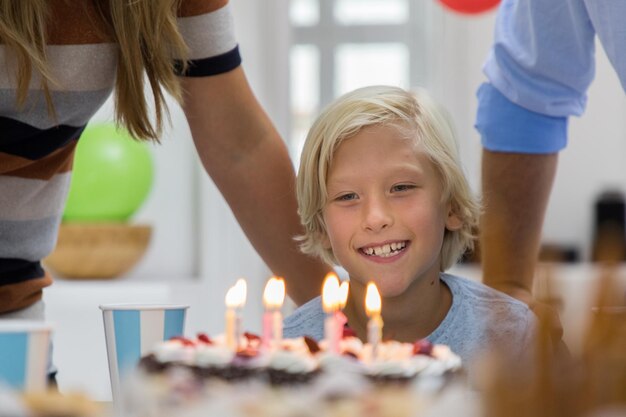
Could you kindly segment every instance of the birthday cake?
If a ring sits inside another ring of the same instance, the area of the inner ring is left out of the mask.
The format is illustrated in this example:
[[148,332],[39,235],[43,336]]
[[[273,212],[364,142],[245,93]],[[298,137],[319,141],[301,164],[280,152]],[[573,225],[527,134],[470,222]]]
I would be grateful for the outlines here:
[[[346,326],[347,321],[341,310],[345,304],[339,296],[333,301],[329,294],[339,294],[340,287],[336,276],[326,280],[322,298],[329,307],[324,325],[325,339],[318,341],[308,337],[284,338],[279,311],[282,302],[266,303],[266,313],[263,317],[263,336],[241,332],[235,308],[241,308],[243,296],[237,303],[231,295],[238,288],[239,282],[226,294],[227,307],[225,333],[214,337],[201,333],[194,337],[175,337],[158,344],[140,360],[135,383],[127,384],[128,409],[136,416],[204,416],[209,415],[232,416],[307,416],[316,417],[346,415],[393,416],[415,416],[414,407],[424,394],[437,392],[461,374],[461,359],[446,346],[432,344],[426,340],[407,343],[382,339],[382,320],[371,320],[372,326],[368,325],[367,344]],[[378,309],[373,309],[372,317],[379,317],[380,305],[378,301]],[[239,287],[240,292],[245,294],[245,287]]]
[[140,361],[140,369],[150,374],[161,374],[173,369],[186,370],[199,381],[219,380],[228,382],[261,381],[274,386],[311,383],[319,376],[340,373],[349,373],[375,383],[392,382],[409,382],[419,375],[430,376],[442,376],[455,373],[461,369],[461,359],[445,345],[433,345],[425,339],[411,343],[403,343],[395,341],[386,341],[379,344],[374,352],[371,345],[363,342],[347,329],[339,342],[338,352],[330,353],[326,341],[317,342],[309,338],[284,339],[271,348],[262,345],[261,337],[247,332],[241,337],[236,351],[228,347],[223,336],[211,338],[205,334],[199,334],[195,339],[176,337],[159,344]]
[[419,415],[425,405],[446,386],[462,380],[461,359],[445,345],[433,345],[425,340],[409,343],[383,341],[374,350],[369,343],[364,343],[346,328],[336,351],[331,352],[329,344],[324,340],[318,342],[306,337],[282,340],[268,348],[260,337],[247,333],[240,337],[237,349],[233,351],[222,334],[213,338],[201,333],[194,338],[177,337],[160,343],[141,359],[134,382],[128,384],[126,407],[136,416],[166,416],[173,415],[191,417],[211,415],[232,416],[311,416],[368,415],[374,417],[398,417]]

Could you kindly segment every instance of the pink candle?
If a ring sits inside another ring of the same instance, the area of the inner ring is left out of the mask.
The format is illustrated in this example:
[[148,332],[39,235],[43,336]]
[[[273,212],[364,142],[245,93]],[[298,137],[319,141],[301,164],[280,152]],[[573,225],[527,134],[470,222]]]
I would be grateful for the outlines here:
[[270,349],[272,344],[273,336],[272,316],[272,312],[267,310],[263,313],[262,322],[262,345],[264,349]]
[[347,318],[343,312],[346,304],[349,291],[349,281],[343,281],[339,287],[338,310],[334,313],[335,315],[337,338],[338,342],[342,340],[344,327],[347,322]]
[[285,286],[283,278],[273,277],[267,283],[264,292],[263,300],[265,308],[262,325],[263,326],[262,339],[262,344],[265,349],[274,349],[279,346],[282,339],[282,315],[280,310],[283,304],[285,296]]

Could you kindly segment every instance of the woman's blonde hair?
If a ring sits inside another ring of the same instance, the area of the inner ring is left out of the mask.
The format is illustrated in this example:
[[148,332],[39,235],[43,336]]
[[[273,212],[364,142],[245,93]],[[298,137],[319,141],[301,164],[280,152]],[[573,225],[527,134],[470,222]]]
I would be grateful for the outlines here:
[[[119,45],[115,93],[115,120],[126,127],[133,136],[139,139],[159,141],[164,113],[168,116],[164,90],[180,101],[182,96],[180,84],[174,70],[174,57],[186,62],[188,49],[177,27],[176,16],[180,0],[92,0],[93,6],[108,36]],[[32,73],[36,71],[42,75],[42,88],[50,115],[56,118],[49,88],[56,82],[47,65],[46,52],[46,22],[48,15],[47,0],[0,0],[0,40],[15,54],[17,61],[17,106],[24,106]],[[149,108],[144,91],[144,72],[153,94],[156,117],[154,126],[150,118]]]
[[330,265],[338,263],[331,250],[323,245],[327,234],[323,216],[323,210],[327,201],[326,180],[334,154],[343,141],[355,135],[366,126],[386,124],[399,128],[416,146],[416,151],[423,152],[433,164],[442,184],[442,200],[451,205],[451,209],[463,223],[459,230],[446,230],[441,253],[441,271],[446,270],[455,263],[466,250],[473,249],[480,208],[479,202],[472,193],[461,167],[454,131],[446,113],[423,91],[411,93],[397,87],[383,86],[371,86],[358,89],[342,96],[325,108],[310,129],[302,153],[297,182],[297,194],[300,218],[305,230],[305,234],[299,237],[302,252],[319,257]]

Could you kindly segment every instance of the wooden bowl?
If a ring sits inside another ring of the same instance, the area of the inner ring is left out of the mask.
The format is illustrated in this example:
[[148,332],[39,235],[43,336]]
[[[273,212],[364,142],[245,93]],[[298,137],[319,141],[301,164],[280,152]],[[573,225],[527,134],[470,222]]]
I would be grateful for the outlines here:
[[131,269],[143,256],[148,246],[153,227],[145,225],[133,225],[121,223],[64,223],[60,226],[56,248],[44,261],[45,266],[61,278],[74,279],[109,279],[119,277]]

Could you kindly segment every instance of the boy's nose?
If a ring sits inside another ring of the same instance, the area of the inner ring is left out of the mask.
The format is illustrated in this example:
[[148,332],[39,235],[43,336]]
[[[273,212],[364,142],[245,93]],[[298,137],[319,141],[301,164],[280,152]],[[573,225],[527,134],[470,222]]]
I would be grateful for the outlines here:
[[393,217],[386,202],[379,200],[370,200],[365,206],[365,212],[363,218],[363,227],[365,230],[377,232],[390,227],[393,223]]

